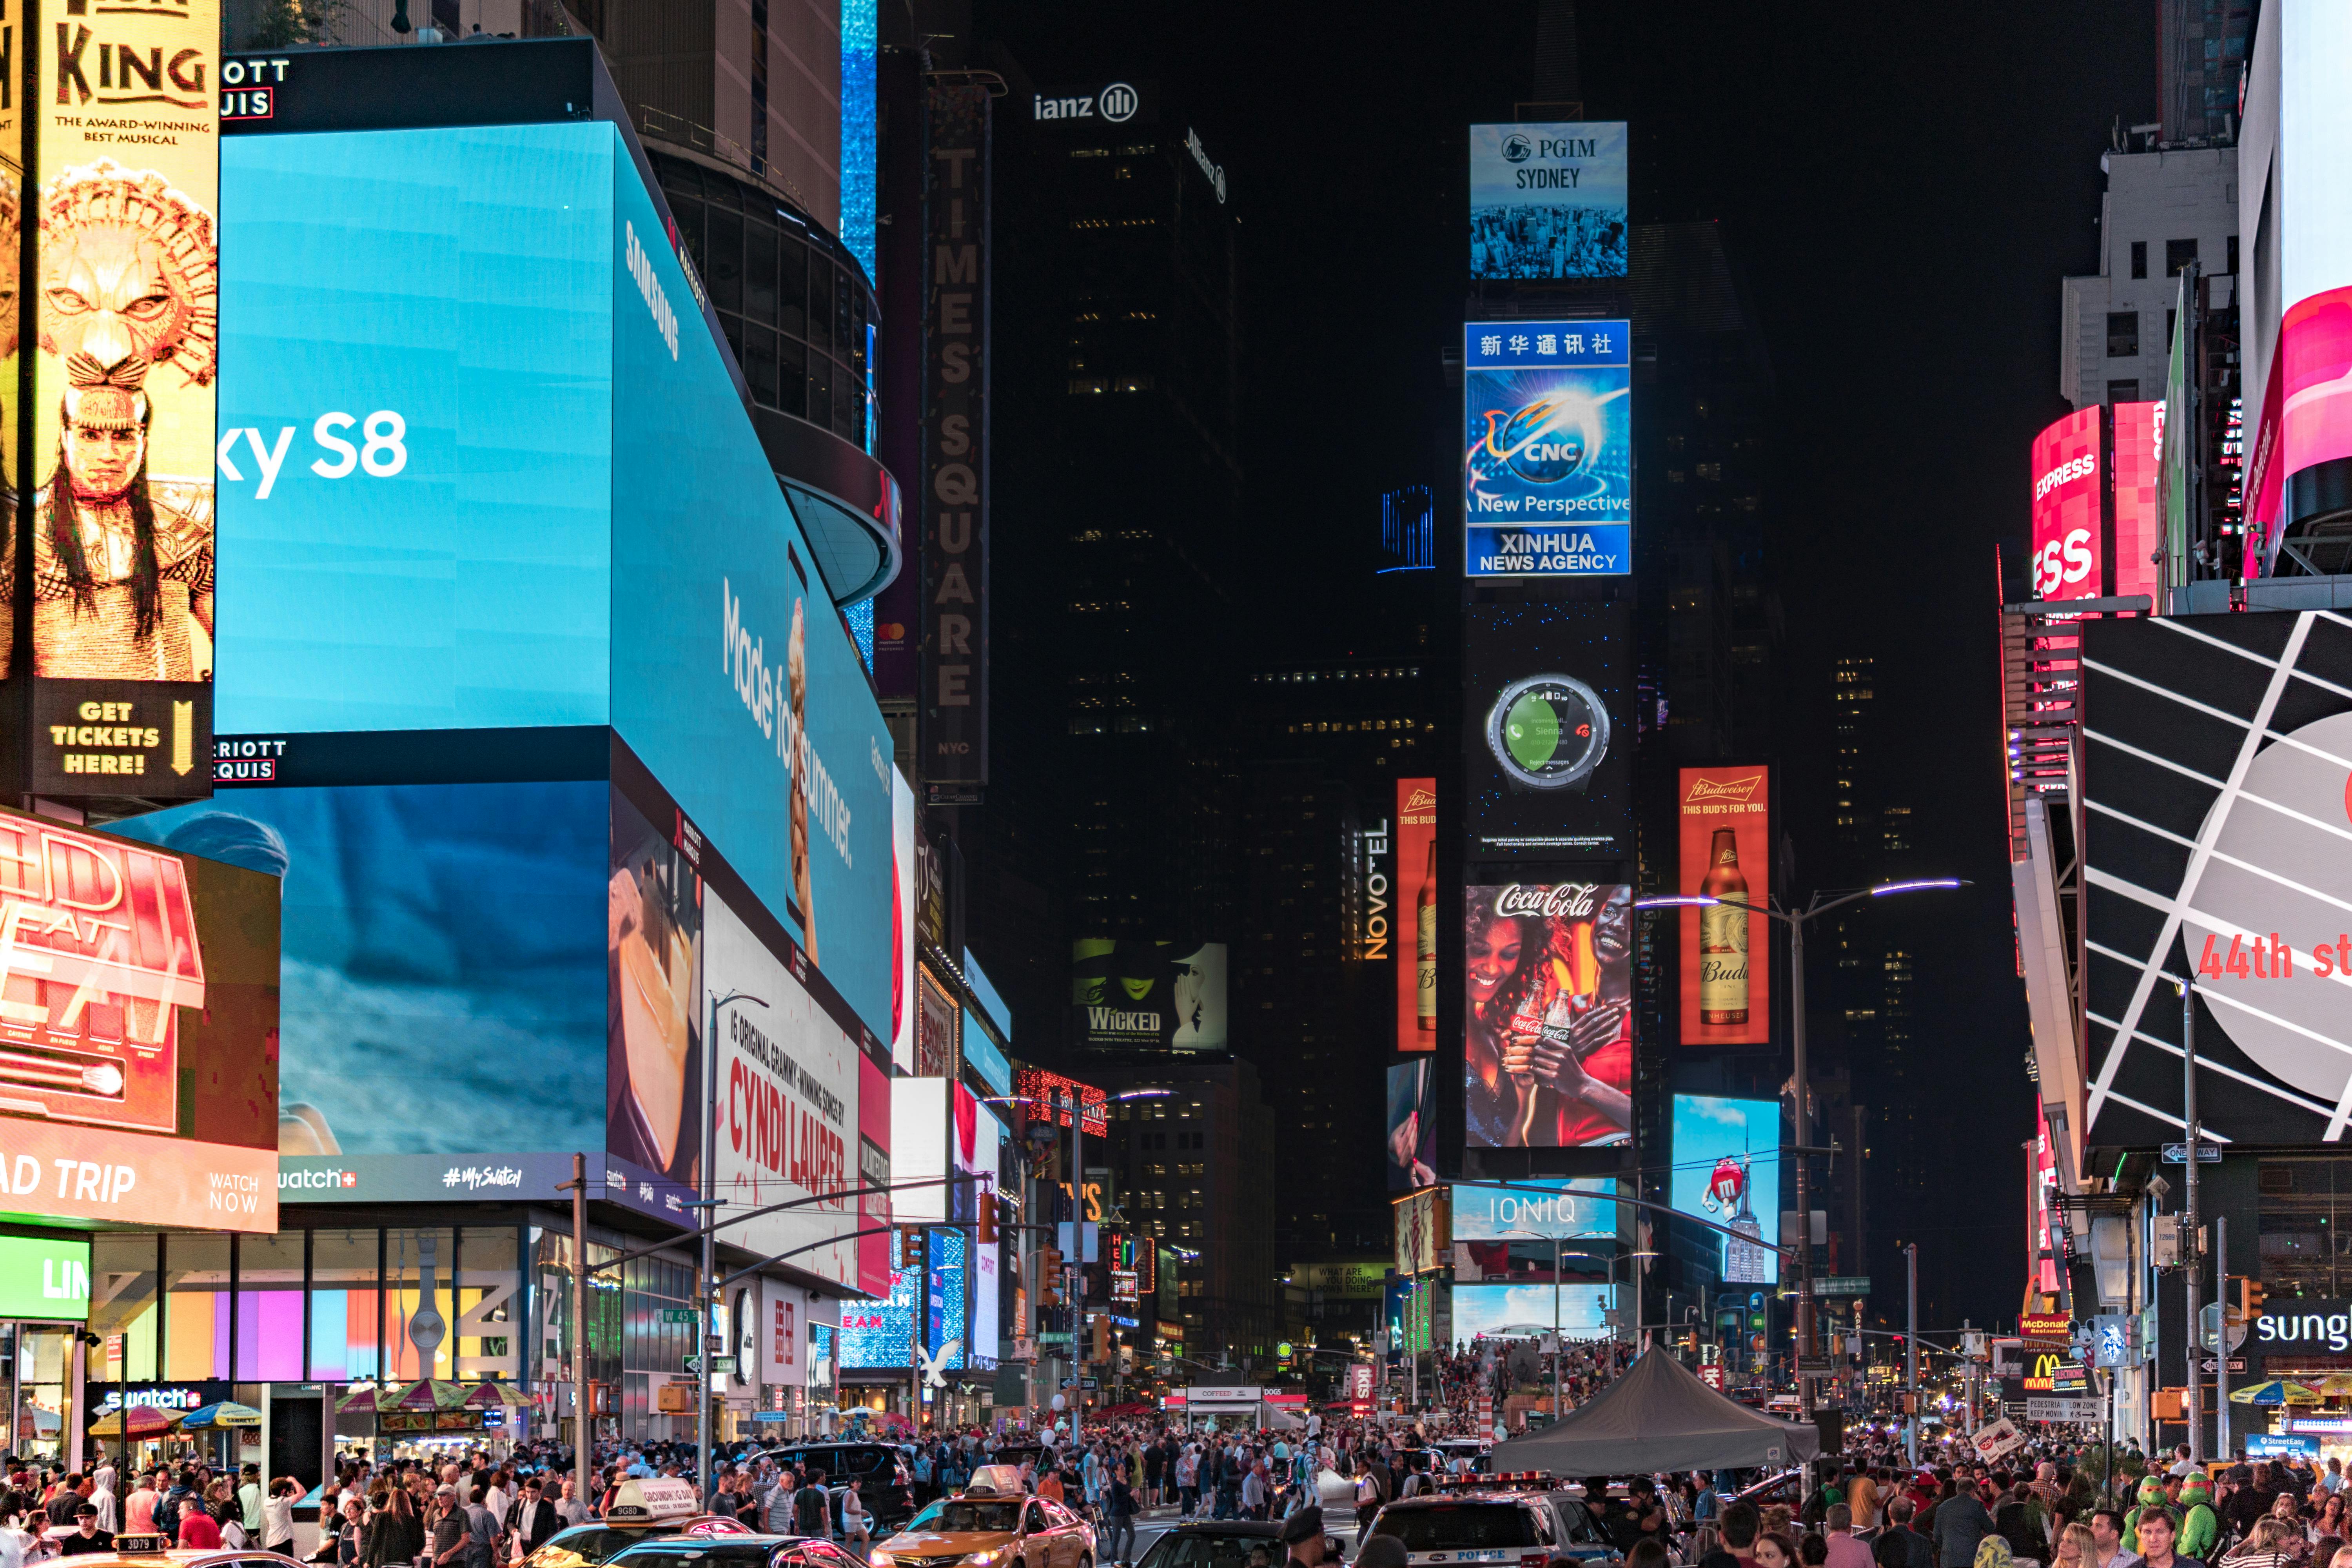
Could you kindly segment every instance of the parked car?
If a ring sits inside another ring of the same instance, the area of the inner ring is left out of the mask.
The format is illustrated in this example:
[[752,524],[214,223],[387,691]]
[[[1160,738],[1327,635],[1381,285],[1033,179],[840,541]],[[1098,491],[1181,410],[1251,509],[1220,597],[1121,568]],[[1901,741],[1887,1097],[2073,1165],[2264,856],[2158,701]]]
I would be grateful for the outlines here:
[[753,1533],[738,1537],[641,1539],[605,1561],[605,1568],[864,1568],[854,1553],[832,1542],[806,1537]]
[[[1136,1568],[1282,1568],[1288,1553],[1278,1539],[1279,1523],[1265,1521],[1231,1520],[1186,1521],[1177,1525],[1154,1540]],[[1339,1559],[1336,1538],[1326,1544],[1326,1563],[1336,1563]]]
[[1580,1497],[1539,1481],[1526,1487],[1488,1486],[1450,1489],[1390,1502],[1375,1517],[1366,1536],[1386,1534],[1400,1540],[1412,1564],[1450,1568],[1462,1563],[1508,1563],[1514,1568],[1586,1568],[1622,1562],[1622,1555]]
[[991,1494],[945,1497],[926,1506],[901,1529],[876,1545],[867,1559],[872,1568],[950,1568],[960,1563],[971,1568],[1095,1568],[1096,1532],[1067,1509],[1049,1500]]

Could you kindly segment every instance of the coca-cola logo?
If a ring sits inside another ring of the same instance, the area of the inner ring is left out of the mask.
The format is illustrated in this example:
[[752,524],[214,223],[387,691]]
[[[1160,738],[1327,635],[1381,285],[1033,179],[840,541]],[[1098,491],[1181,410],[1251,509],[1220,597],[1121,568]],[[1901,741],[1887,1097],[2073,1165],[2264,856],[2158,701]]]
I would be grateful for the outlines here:
[[1601,885],[1570,883],[1549,885],[1511,884],[1501,889],[1496,896],[1495,908],[1498,917],[1536,916],[1550,919],[1583,919],[1594,915],[1601,900]]

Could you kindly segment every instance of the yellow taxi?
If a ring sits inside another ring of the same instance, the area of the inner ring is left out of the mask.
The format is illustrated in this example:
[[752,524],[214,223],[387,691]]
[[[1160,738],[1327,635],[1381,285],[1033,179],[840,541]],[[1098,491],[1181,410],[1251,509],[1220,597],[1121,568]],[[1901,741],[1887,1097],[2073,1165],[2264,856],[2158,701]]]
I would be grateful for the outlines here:
[[595,1568],[631,1545],[657,1538],[751,1535],[750,1530],[730,1515],[704,1513],[692,1483],[675,1478],[646,1478],[625,1480],[617,1489],[603,1520],[562,1530],[524,1559],[522,1568]]
[[57,1555],[65,1537],[52,1534],[42,1542],[47,1552],[27,1553],[27,1562],[70,1563],[73,1568],[304,1568],[296,1559],[256,1548],[236,1549],[226,1548],[184,1549],[174,1547],[161,1534],[117,1534],[109,1551],[81,1552],[68,1557]]
[[934,1501],[919,1512],[904,1529],[878,1544],[870,1554],[871,1568],[1094,1568],[1096,1543],[1093,1529],[1056,1501],[1024,1495],[1017,1468],[983,1465],[960,1494]]

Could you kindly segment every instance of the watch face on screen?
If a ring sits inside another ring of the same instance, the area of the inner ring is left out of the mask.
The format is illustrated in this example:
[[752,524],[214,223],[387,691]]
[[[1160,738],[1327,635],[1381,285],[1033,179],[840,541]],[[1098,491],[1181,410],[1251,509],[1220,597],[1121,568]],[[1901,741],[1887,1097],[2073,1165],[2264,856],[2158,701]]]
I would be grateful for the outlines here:
[[1606,753],[1610,733],[1609,719],[1598,695],[1586,683],[1564,675],[1541,675],[1517,680],[1503,689],[1486,717],[1486,734],[1490,752],[1507,777],[1519,785],[1538,790],[1576,786],[1586,781]]

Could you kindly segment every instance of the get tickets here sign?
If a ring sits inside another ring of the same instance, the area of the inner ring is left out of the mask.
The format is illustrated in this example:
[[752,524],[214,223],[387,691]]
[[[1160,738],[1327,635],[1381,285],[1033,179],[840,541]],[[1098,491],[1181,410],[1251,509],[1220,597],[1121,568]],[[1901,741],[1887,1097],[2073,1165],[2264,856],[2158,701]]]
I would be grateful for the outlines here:
[[17,1217],[68,1217],[209,1229],[273,1233],[278,1227],[278,1178],[276,1151],[11,1119],[0,1122],[0,1212]]

